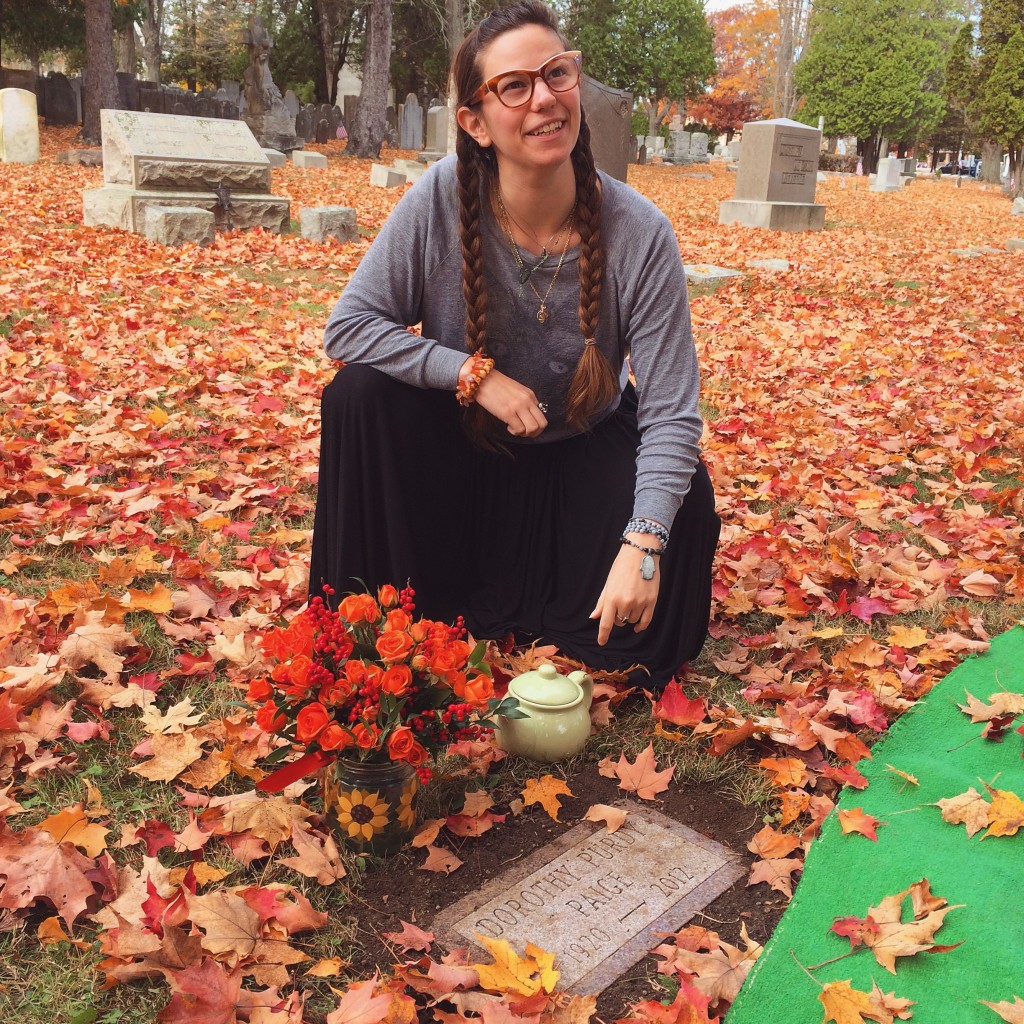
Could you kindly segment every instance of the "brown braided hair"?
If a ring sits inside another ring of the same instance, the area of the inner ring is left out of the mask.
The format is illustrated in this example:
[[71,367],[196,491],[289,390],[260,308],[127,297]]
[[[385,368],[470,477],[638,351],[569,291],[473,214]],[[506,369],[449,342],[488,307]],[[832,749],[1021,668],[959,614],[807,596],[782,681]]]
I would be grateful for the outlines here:
[[[596,345],[603,274],[600,220],[602,197],[590,145],[590,130],[581,106],[579,137],[571,155],[577,190],[576,222],[580,237],[579,277],[580,281],[579,322],[585,345],[569,386],[566,417],[568,425],[578,430],[586,429],[592,416],[606,406],[618,392],[618,380],[603,352]],[[493,177],[497,175],[497,161],[492,147],[482,147],[459,125],[456,146],[461,248],[463,257],[463,294],[466,305],[466,347],[470,353],[487,347],[487,302],[480,231],[481,195],[489,195]],[[539,0],[520,0],[492,13],[474,28],[459,47],[451,69],[459,106],[465,106],[483,81],[479,65],[480,55],[495,39],[506,32],[531,24],[551,29],[568,49],[552,9]],[[501,423],[474,402],[467,410],[465,427],[470,438],[487,449],[504,449],[498,440]]]

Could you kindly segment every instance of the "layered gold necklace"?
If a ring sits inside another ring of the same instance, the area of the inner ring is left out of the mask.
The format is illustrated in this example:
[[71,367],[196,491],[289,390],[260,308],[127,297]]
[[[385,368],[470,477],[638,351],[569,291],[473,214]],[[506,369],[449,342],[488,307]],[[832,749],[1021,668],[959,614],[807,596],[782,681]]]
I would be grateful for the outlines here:
[[575,201],[564,224],[547,240],[550,245],[564,230],[565,236],[558,262],[551,280],[543,297],[532,283],[531,275],[546,263],[551,254],[546,245],[542,246],[541,261],[533,266],[527,266],[515,241],[510,221],[510,216],[504,205],[499,188],[496,183],[494,190],[495,199],[502,228],[509,242],[511,251],[518,268],[520,284],[520,296],[522,296],[522,285],[527,283],[540,303],[535,319],[543,325],[549,317],[547,302],[565,259],[572,235],[573,219],[577,205]]

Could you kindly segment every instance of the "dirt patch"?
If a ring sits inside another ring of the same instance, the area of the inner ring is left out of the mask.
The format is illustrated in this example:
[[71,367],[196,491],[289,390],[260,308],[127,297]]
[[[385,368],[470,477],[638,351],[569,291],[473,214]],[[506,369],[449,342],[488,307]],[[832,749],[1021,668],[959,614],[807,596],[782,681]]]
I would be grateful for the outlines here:
[[[378,965],[384,971],[392,963],[393,951],[377,936],[386,931],[401,931],[400,920],[411,921],[428,930],[438,912],[478,889],[480,882],[501,874],[512,864],[575,827],[593,803],[614,803],[624,797],[615,780],[601,777],[592,763],[565,779],[574,796],[562,800],[561,822],[552,821],[539,807],[532,807],[519,816],[509,815],[505,822],[479,837],[464,839],[447,836],[444,840],[465,864],[450,875],[418,870],[426,856],[417,849],[370,868],[357,891],[358,899],[345,908],[356,918],[362,945],[352,969],[368,977]],[[675,785],[656,809],[741,855],[747,865],[755,859],[745,848],[750,838],[762,825],[760,812],[716,793],[711,786]],[[743,877],[692,920],[718,932],[724,940],[739,944],[740,925],[745,923],[750,937],[764,943],[778,922],[787,901],[764,885],[747,888]],[[599,997],[597,1013],[605,1022],[625,1015],[630,1003],[664,992],[653,984],[659,959],[647,956]]]

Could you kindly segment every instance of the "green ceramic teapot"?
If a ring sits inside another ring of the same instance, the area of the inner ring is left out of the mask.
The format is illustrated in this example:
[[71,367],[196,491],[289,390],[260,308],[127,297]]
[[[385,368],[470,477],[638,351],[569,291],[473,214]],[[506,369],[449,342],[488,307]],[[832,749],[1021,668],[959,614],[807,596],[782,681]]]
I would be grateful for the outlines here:
[[535,761],[548,762],[570,757],[582,750],[590,735],[591,725],[589,712],[593,694],[593,680],[585,672],[575,671],[564,677],[552,664],[542,664],[537,669],[515,677],[509,684],[508,693],[517,699],[521,718],[511,718],[500,715],[496,717],[495,737],[499,746],[506,751]]

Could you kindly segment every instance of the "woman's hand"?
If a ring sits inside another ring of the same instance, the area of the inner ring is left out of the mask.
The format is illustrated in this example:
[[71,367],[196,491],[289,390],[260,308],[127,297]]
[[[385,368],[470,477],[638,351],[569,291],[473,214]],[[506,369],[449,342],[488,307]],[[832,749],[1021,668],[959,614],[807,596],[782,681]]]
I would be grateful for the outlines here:
[[[640,633],[650,625],[658,598],[660,583],[660,556],[654,556],[656,568],[653,579],[645,580],[641,574],[641,563],[646,553],[624,543],[615,559],[595,608],[590,619],[600,619],[598,638],[599,645],[606,645],[613,628],[621,628],[632,625],[634,632]],[[648,535],[642,535],[639,542],[649,546],[651,539]]]
[[536,437],[547,427],[548,422],[533,391],[494,368],[483,380],[476,392],[475,401],[487,411],[506,424],[509,433],[515,436]]

